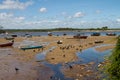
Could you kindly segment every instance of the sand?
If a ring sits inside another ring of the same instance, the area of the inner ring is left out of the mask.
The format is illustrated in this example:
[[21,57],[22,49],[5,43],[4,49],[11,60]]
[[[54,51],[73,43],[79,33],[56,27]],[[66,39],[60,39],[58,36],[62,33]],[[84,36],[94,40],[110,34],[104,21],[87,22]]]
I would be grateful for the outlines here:
[[[25,50],[27,51],[20,50],[20,47],[24,45],[24,43],[26,40],[32,42],[30,43],[34,42],[34,44],[48,43],[48,45],[43,46],[45,47],[44,50],[47,50],[54,46],[56,48],[48,52],[45,59],[50,63],[55,64],[62,63],[66,63],[77,60],[77,57],[75,53],[83,50],[97,45],[106,44],[116,44],[116,37],[114,36],[91,36],[86,39],[75,39],[71,36],[41,36],[39,37],[31,37],[33,38],[19,37],[15,38],[15,42],[13,46],[13,47],[0,48],[0,80],[36,80],[43,80],[43,77],[42,79],[39,77],[43,75],[44,74],[37,72],[41,69],[46,69],[50,70],[50,75],[49,73],[47,77],[44,77],[44,80],[46,80],[53,74],[51,70],[47,68],[45,68],[42,64],[42,67],[36,62],[35,55],[44,51],[40,49],[41,50],[35,49],[37,50]],[[113,47],[107,46],[103,47],[100,47],[95,49],[99,51],[103,51],[105,50],[114,48],[114,45]],[[94,41],[97,40],[104,40],[104,43],[95,44]],[[1,43],[8,42],[10,41],[3,39],[5,38],[0,38],[0,41]],[[61,44],[57,44],[58,39],[59,40],[62,40],[63,43]],[[19,68],[19,71],[16,75],[15,67]]]

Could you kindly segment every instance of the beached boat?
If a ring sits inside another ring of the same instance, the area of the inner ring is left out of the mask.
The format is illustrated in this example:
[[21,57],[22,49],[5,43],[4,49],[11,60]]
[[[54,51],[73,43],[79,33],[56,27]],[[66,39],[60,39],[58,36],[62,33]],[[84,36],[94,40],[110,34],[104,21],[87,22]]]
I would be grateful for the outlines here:
[[116,36],[116,34],[114,33],[106,33],[107,36]]
[[92,36],[100,36],[100,34],[101,33],[95,32],[90,35]]
[[48,36],[52,36],[53,34],[50,32],[48,32]]
[[6,40],[13,40],[15,38],[13,37],[5,37]]
[[88,36],[78,34],[74,36],[73,37],[73,38],[82,39],[86,39]]
[[63,43],[62,40],[60,40],[56,42],[58,43],[56,44],[62,44]]
[[27,47],[22,47],[19,49],[23,50],[34,49],[44,48],[42,47],[44,46],[25,46]]
[[14,34],[10,35],[13,37],[17,37],[18,36]]
[[0,47],[4,47],[11,46],[13,45],[14,41],[6,43],[4,43],[0,44]]
[[105,41],[101,40],[96,40],[94,41],[95,45],[97,43],[103,43]]

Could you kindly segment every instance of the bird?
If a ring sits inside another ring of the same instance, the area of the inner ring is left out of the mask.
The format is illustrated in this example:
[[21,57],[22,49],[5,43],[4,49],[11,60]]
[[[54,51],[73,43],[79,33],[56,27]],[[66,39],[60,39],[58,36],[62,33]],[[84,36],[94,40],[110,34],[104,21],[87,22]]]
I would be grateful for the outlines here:
[[16,74],[17,72],[18,74],[19,68],[15,67]]
[[72,69],[73,68],[72,65],[69,65],[69,68]]

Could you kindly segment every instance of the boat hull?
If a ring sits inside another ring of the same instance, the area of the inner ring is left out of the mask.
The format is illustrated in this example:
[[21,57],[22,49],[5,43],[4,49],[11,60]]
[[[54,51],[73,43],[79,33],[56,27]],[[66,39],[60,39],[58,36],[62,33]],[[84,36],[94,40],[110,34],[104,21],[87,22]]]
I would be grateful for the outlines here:
[[85,39],[89,36],[73,36],[74,38],[81,39]]
[[0,44],[0,47],[5,47],[14,45],[13,44],[13,42],[8,43]]
[[22,47],[21,50],[25,50],[32,49],[36,49],[43,48],[43,46],[30,46],[26,47]]

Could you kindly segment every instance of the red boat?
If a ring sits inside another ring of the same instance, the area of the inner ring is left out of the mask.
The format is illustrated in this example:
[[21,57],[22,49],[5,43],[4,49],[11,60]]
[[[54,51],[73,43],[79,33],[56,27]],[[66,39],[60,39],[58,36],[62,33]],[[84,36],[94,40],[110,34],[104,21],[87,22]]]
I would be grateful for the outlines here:
[[114,33],[106,33],[107,36],[116,36],[116,34]]
[[14,41],[11,42],[0,44],[0,47],[4,47],[11,46],[13,45]]
[[76,38],[81,39],[86,39],[88,36],[78,34],[72,37]]

